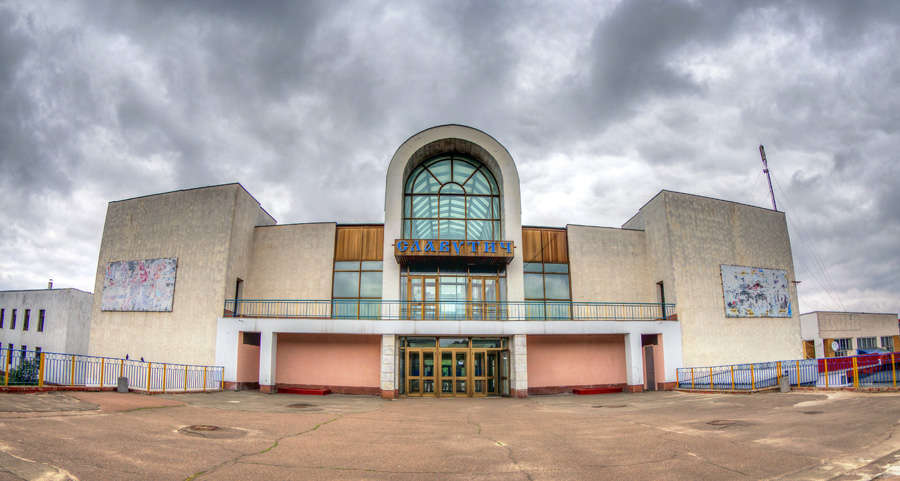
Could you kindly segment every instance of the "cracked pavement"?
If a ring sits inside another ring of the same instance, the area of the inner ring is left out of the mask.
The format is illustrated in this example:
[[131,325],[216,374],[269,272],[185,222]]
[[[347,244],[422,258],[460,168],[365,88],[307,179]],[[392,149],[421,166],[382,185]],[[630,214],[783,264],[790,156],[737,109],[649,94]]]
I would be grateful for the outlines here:
[[[234,392],[156,395],[76,392],[38,394],[0,394],[0,481],[24,479],[173,479],[513,479],[736,479],[885,480],[900,476],[900,393],[803,392],[735,395],[660,392],[587,396],[561,395],[513,399],[405,399],[390,401],[368,396],[303,396]],[[221,435],[186,435],[190,428],[203,429],[220,428]]]

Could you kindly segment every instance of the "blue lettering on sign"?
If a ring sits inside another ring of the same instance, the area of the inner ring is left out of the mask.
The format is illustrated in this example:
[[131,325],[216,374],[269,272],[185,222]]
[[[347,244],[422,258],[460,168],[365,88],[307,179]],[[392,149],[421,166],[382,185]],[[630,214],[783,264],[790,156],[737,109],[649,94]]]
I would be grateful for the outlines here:
[[425,247],[424,251],[427,252],[435,252],[433,241],[429,240],[428,240],[425,245]]
[[[457,255],[460,254],[460,243],[456,241],[452,241],[452,244],[454,248]],[[464,242],[463,243],[464,245]]]
[[439,251],[442,252],[449,252],[450,248],[450,242],[445,240],[446,241],[440,241],[439,247]]
[[484,252],[487,253],[495,253],[496,243],[492,241],[485,241],[484,244]]
[[475,254],[477,253],[478,243],[477,241],[467,241],[468,245],[469,245],[470,251],[471,254]]
[[511,242],[502,242],[501,240],[500,244],[500,248],[502,249],[506,249],[507,253],[511,253]]
[[[421,249],[419,245],[419,241],[417,240],[413,240],[410,248],[410,252],[421,252]],[[501,246],[502,248],[502,243]]]
[[403,240],[397,243],[398,250],[401,252],[405,252],[408,248],[409,246],[407,241]]

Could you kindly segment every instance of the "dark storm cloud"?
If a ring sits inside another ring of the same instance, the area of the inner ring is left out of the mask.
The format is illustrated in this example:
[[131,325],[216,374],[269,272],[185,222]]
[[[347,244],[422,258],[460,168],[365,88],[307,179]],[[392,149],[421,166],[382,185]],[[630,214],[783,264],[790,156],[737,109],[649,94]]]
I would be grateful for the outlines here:
[[[759,172],[758,144],[763,143],[791,214],[801,222],[839,289],[857,309],[899,311],[897,266],[898,204],[896,146],[900,144],[899,4],[886,2],[687,2],[631,1],[615,3],[390,2],[111,1],[83,3],[10,2],[0,5],[0,204],[0,288],[40,287],[49,277],[91,290],[106,202],[140,195],[238,180],[281,222],[381,222],[385,168],[396,148],[414,133],[437,124],[462,123],[481,129],[503,143],[515,157],[522,181],[524,223],[620,225],[661,188],[765,205],[762,188],[752,189]],[[791,230],[802,294],[827,301],[815,279],[815,259],[792,220]]]

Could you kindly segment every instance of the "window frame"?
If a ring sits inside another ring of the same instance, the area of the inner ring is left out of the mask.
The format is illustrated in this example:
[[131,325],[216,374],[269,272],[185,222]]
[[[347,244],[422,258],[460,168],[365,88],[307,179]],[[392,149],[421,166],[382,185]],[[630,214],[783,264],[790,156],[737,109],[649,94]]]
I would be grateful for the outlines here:
[[30,327],[30,309],[25,309],[23,320],[23,331],[28,331]]
[[[402,235],[406,239],[425,238],[443,240],[502,240],[502,210],[500,188],[493,174],[486,165],[471,157],[458,154],[440,154],[420,163],[408,176],[404,185]],[[444,215],[444,204],[441,200],[446,197],[451,199],[461,199],[462,216],[454,215],[450,212]],[[486,199],[490,210],[483,217],[473,217],[470,213],[470,209],[477,198]],[[489,194],[470,192],[475,186],[468,188],[464,187],[479,174],[485,177]],[[423,175],[430,176],[430,180],[437,186],[433,192],[415,192],[415,186]],[[449,163],[448,180],[443,181],[432,171],[434,167],[441,167],[444,162]],[[467,164],[471,169],[471,173],[463,179],[456,179],[457,163]],[[427,202],[435,208],[430,209],[421,216],[416,216],[416,207],[418,202]],[[482,230],[487,226],[490,230],[488,235],[470,235],[479,224]],[[419,235],[420,225],[427,225],[432,233],[430,236]],[[452,233],[457,223],[462,223],[463,234],[461,238]],[[442,193],[446,187],[455,185],[454,189],[463,192]],[[443,233],[444,228],[449,233]]]
[[45,309],[40,309],[39,312],[39,318],[38,323],[37,332],[42,332],[44,331],[45,323]]

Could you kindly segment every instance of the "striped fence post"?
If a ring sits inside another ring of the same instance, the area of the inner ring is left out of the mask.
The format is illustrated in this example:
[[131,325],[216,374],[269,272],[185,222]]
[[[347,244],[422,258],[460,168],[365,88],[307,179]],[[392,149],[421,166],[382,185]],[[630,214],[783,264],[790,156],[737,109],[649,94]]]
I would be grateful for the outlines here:
[[732,364],[730,367],[731,375],[731,379],[732,389],[734,392],[735,388],[734,367]]
[[185,375],[184,378],[184,391],[187,391],[188,387],[188,366],[184,366]]
[[72,354],[71,364],[70,385],[73,386],[75,385],[75,374],[76,356]]
[[100,382],[100,386],[98,386],[102,389],[103,387],[105,371],[105,358],[101,358]]
[[206,389],[207,375],[207,368],[208,367],[204,366],[203,377],[203,382],[202,391],[205,391]]
[[754,366],[751,362],[750,366],[751,380],[751,390],[756,390],[755,381]]
[[827,358],[822,359],[824,363],[825,377],[825,387],[829,389],[829,380],[828,367]]
[[896,387],[896,370],[895,357],[894,353],[891,353],[892,372],[893,380],[893,387]]
[[691,388],[694,389],[695,382],[694,381],[694,368],[691,368]]
[[854,380],[853,384],[854,388],[858,388],[859,386],[859,380],[858,365],[857,358],[855,355],[852,359],[852,367]]
[[5,375],[4,386],[8,386],[9,379],[9,375],[11,360],[11,350],[7,350],[7,353],[5,363]]
[[43,388],[44,382],[45,360],[45,353],[41,351],[39,358],[39,379],[38,386]]
[[151,384],[151,382],[152,362],[148,362],[147,365],[147,382],[146,386],[148,394],[150,392]]
[[800,384],[800,367],[799,360],[797,360],[796,363],[796,373],[797,385],[799,388]]

